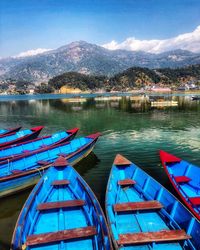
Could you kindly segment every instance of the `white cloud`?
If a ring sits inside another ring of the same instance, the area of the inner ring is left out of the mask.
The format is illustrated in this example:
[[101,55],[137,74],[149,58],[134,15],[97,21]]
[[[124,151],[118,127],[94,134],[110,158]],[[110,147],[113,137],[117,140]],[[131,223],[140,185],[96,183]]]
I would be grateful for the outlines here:
[[122,49],[134,51],[144,51],[152,53],[159,53],[172,50],[179,49],[188,50],[194,52],[200,52],[200,24],[193,32],[189,33],[182,34],[172,38],[163,40],[139,40],[133,37],[128,38],[124,41],[122,43],[118,43],[118,42],[114,40],[109,43],[102,45],[103,47],[111,50]]
[[38,49],[29,50],[25,52],[21,52],[21,53],[13,57],[14,58],[26,57],[33,56],[44,53],[53,49],[38,48]]

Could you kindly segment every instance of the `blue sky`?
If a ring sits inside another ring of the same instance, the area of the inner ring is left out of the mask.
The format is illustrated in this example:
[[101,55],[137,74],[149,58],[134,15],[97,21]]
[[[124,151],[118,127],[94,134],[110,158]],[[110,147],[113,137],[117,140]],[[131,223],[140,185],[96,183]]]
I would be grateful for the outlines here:
[[114,40],[121,43],[128,38],[133,37],[140,40],[149,40],[156,39],[160,40],[167,39],[186,33],[194,31],[200,24],[200,0],[101,0],[9,0],[0,0],[0,57],[17,55],[21,52],[33,49],[42,48],[52,49],[64,45],[73,41],[82,40],[93,43],[100,44],[106,44]]

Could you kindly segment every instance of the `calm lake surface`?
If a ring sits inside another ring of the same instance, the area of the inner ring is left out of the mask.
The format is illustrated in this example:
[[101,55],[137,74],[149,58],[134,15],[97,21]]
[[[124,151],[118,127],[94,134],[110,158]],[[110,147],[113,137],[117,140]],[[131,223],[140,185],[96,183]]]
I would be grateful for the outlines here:
[[[26,97],[0,97],[0,128],[4,128],[19,125],[28,128],[40,125],[45,125],[42,135],[53,133],[58,131],[79,126],[80,130],[77,136],[84,136],[99,131],[102,135],[97,144],[93,153],[78,164],[75,167],[91,187],[104,208],[104,198],[107,180],[114,157],[118,153],[122,154],[142,168],[167,188],[172,191],[170,184],[165,175],[159,159],[158,150],[163,149],[200,166],[200,101],[193,101],[191,96],[151,96],[107,97],[77,98],[73,99],[69,98],[55,99],[47,95],[48,96]],[[9,249],[12,233],[20,210],[29,194],[30,190],[0,200],[0,249],[5,250]]]

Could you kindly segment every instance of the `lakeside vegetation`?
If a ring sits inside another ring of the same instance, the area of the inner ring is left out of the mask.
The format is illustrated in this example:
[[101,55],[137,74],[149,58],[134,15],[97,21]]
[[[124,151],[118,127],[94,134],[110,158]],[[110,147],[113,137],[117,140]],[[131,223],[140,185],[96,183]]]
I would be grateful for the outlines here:
[[1,92],[16,93],[20,94],[31,93],[53,93],[57,92],[64,86],[69,89],[79,89],[83,92],[88,91],[92,92],[99,91],[105,92],[116,91],[129,91],[142,89],[145,90],[149,90],[152,88],[163,88],[167,87],[173,90],[192,90],[199,89],[200,85],[200,64],[181,68],[173,69],[169,68],[159,69],[154,69],[135,67],[130,68],[112,77],[102,76],[98,76],[82,74],[77,72],[67,72],[52,78],[46,83],[41,83],[36,85],[23,81],[17,81],[9,79],[1,83],[0,88]]

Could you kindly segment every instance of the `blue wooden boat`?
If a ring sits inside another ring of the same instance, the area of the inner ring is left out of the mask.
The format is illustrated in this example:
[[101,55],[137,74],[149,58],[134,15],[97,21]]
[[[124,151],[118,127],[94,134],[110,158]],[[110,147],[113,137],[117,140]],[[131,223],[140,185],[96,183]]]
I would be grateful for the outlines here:
[[15,128],[1,129],[0,130],[0,137],[13,133],[17,132],[22,128],[20,127],[15,127]]
[[0,137],[0,148],[2,148],[10,145],[19,143],[23,142],[37,138],[37,137],[41,131],[44,127],[45,126],[38,126],[33,128],[24,130],[14,133],[9,134],[6,136],[4,136]]
[[120,155],[117,155],[114,161],[111,171],[107,187],[106,200],[106,210],[108,222],[116,249],[135,249],[141,250],[154,249],[158,250],[200,249],[200,223],[174,196],[159,183],[145,172],[125,158]]
[[87,250],[94,249],[108,250],[113,248],[110,241],[109,232],[103,212],[94,194],[87,184],[75,170],[73,167],[69,166],[63,157],[59,157],[52,166],[43,176],[34,188],[26,201],[17,221],[12,240],[11,247],[12,250],[24,249],[29,250],[35,249],[40,250],[48,249],[49,250],[62,249],[79,250],[83,249]]
[[200,167],[194,165],[177,157],[166,152],[161,150],[160,152],[160,156],[164,169],[167,174],[168,177],[176,191],[177,192],[184,203],[196,217],[200,220]]
[[0,162],[0,197],[6,196],[22,190],[27,188],[33,186],[44,173],[47,168],[49,168],[58,156],[62,156],[66,158],[71,165],[73,165],[89,154],[92,150],[97,140],[101,133],[97,133],[88,136],[72,140],[72,141],[57,145],[54,146],[42,152],[37,153],[32,155],[22,156],[17,157],[19,158],[12,159],[8,161]]
[[15,158],[21,155],[22,154],[33,154],[44,151],[45,150],[50,147],[55,145],[60,144],[73,139],[77,133],[79,128],[75,128],[70,130],[55,133],[55,134],[47,136],[40,137],[29,141],[20,143],[15,145],[11,145],[7,147],[3,147],[0,151],[0,161],[4,161],[10,159]]

